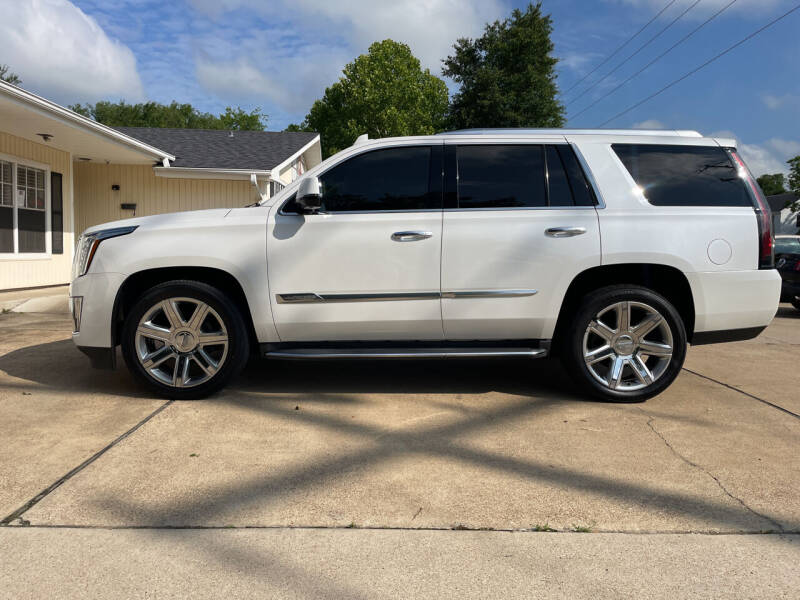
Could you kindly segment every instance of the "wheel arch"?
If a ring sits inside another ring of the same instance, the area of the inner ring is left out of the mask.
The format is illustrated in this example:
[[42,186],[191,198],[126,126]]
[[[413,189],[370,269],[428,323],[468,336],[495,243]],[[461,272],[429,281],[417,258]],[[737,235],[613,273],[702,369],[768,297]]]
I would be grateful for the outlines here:
[[174,280],[189,280],[198,281],[213,286],[230,297],[241,311],[250,338],[251,348],[258,348],[258,341],[248,301],[242,285],[231,273],[221,269],[210,267],[184,266],[172,266],[142,270],[132,274],[125,279],[116,294],[112,314],[111,339],[112,347],[119,345],[125,318],[140,297],[148,290],[156,285]]
[[570,318],[585,295],[597,289],[610,285],[629,284],[642,286],[660,294],[669,300],[675,307],[683,321],[687,336],[687,341],[692,342],[695,320],[695,310],[693,293],[689,281],[681,270],[669,265],[648,263],[622,263],[592,267],[583,271],[574,277],[569,286],[562,302],[555,328],[553,338],[556,348],[569,322]]

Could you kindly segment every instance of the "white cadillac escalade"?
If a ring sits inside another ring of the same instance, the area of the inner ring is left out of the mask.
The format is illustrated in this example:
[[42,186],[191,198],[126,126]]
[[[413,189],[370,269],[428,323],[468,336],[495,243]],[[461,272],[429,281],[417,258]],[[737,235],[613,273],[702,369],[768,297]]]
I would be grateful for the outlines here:
[[355,145],[324,161],[278,194],[255,206],[142,217],[92,227],[80,237],[70,292],[76,345],[98,366],[114,366],[115,347],[120,344],[127,367],[156,393],[181,400],[211,395],[238,374],[253,350],[269,358],[342,359],[559,356],[586,392],[617,401],[640,401],[663,391],[680,372],[688,343],[699,344],[753,338],[767,326],[777,311],[781,280],[774,268],[770,213],[762,194],[734,147],[736,142],[684,131],[478,130],[429,136],[357,141]]

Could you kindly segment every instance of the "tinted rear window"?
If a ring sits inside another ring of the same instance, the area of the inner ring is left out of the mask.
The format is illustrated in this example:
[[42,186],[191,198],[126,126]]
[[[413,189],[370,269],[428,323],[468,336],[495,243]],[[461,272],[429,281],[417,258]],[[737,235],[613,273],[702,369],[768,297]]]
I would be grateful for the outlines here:
[[645,196],[650,203],[657,206],[752,206],[743,180],[739,176],[727,152],[719,147],[668,145],[613,144],[612,148],[637,184],[641,187]]

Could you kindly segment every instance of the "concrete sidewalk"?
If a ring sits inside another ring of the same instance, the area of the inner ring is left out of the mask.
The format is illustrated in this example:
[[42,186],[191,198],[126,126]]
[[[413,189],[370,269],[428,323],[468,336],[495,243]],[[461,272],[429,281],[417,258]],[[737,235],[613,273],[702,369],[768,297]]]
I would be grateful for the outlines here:
[[7,291],[0,291],[0,312],[61,314],[69,312],[68,303],[68,285],[55,286],[23,290]]
[[385,598],[609,599],[636,598],[788,599],[797,597],[800,535],[747,536],[515,533],[460,531],[312,530],[284,529],[215,530],[47,529],[8,528],[0,530],[0,553],[3,557],[2,598],[282,598],[348,599]]

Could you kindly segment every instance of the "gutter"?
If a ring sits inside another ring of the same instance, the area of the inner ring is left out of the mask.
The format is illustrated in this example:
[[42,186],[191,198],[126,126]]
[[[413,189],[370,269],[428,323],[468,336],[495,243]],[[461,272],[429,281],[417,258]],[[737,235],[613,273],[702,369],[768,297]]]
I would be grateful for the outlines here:
[[152,168],[157,177],[187,179],[206,179],[229,180],[238,180],[251,181],[251,174],[258,179],[269,179],[271,174],[271,170],[235,169],[203,168],[173,167],[157,166]]
[[38,112],[49,117],[56,117],[67,124],[82,128],[97,135],[108,138],[155,157],[162,161],[175,161],[175,156],[166,152],[85,117],[68,109],[16,86],[0,81],[0,91],[6,94],[16,101],[31,106]]

